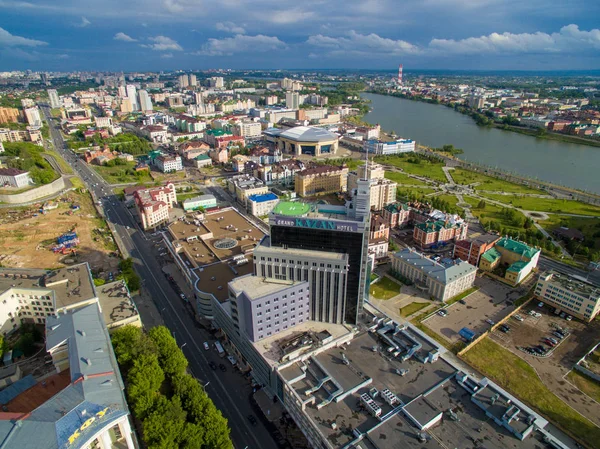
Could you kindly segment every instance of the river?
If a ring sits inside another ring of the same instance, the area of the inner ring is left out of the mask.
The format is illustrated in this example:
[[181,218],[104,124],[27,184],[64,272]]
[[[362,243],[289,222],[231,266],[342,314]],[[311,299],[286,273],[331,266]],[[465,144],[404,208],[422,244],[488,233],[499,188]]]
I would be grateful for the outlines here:
[[471,118],[445,106],[374,94],[363,94],[364,98],[371,100],[371,112],[364,116],[365,121],[374,124],[378,122],[385,131],[395,131],[398,136],[415,140],[419,144],[431,147],[440,147],[446,144],[451,144],[465,152],[458,157],[465,160],[496,167],[530,177],[591,192],[600,193],[600,148],[542,139],[493,128],[479,127]]

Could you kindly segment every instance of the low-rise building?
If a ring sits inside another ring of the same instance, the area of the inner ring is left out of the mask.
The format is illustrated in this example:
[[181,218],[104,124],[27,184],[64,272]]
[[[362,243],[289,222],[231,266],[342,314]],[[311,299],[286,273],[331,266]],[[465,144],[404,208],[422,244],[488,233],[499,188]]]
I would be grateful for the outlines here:
[[444,302],[472,287],[476,276],[477,268],[464,261],[453,262],[452,264],[446,265],[439,263],[412,249],[406,248],[394,254],[392,258],[392,271],[414,282],[416,287],[427,292],[437,300]]
[[183,166],[182,161],[180,156],[172,156],[162,155],[157,157],[154,161],[155,164],[160,171],[164,173],[168,173],[183,170]]
[[253,215],[257,217],[262,217],[268,215],[275,207],[279,203],[279,198],[273,193],[269,192],[264,194],[253,194],[248,197],[247,208],[248,212]]
[[169,221],[169,211],[177,202],[176,190],[174,184],[169,182],[165,186],[152,188],[142,188],[137,190],[133,193],[133,197],[142,226],[144,230],[156,228],[156,227]]
[[206,194],[195,197],[186,199],[182,203],[183,207],[186,212],[191,211],[197,210],[201,208],[206,209],[213,208],[217,206],[217,201],[215,195]]
[[30,176],[29,171],[26,171],[14,168],[0,168],[0,185],[4,186],[8,186],[18,188],[26,187],[34,183],[33,182]]
[[487,251],[493,247],[496,242],[501,238],[497,235],[493,234],[484,234],[469,240],[459,240],[455,242],[453,257],[466,261],[472,265],[478,266],[481,256]]
[[433,245],[440,242],[448,242],[452,240],[462,240],[466,238],[467,234],[468,225],[465,221],[458,219],[451,221],[448,220],[444,221],[429,221],[416,224],[413,231],[413,238],[418,245],[423,248]]
[[400,153],[415,152],[416,142],[410,139],[401,139],[394,141],[386,142],[372,139],[374,140],[366,140],[363,145],[363,151],[374,154],[379,155],[399,154]]
[[587,322],[592,321],[600,311],[600,286],[580,277],[575,278],[565,274],[551,271],[542,274],[539,276],[534,293],[535,298],[555,307],[557,309]]
[[228,284],[232,315],[235,325],[239,331],[246,335],[251,342],[256,342],[272,336],[305,322],[309,320],[310,310],[310,302],[309,283],[305,281],[285,281],[269,279],[251,274],[234,279]]
[[494,243],[494,247],[485,252],[480,259],[479,268],[485,271],[492,272],[497,268],[502,266],[506,267],[504,278],[513,285],[517,285],[529,275],[537,265],[540,253],[540,249],[531,247],[522,242],[511,239],[506,236]]
[[348,168],[345,166],[320,165],[305,169],[295,174],[295,192],[300,196],[328,195],[326,194],[345,192],[347,189],[347,182]]
[[410,213],[411,209],[407,204],[403,203],[393,203],[386,206],[382,209],[382,215],[391,228],[402,228],[409,224],[410,218]]
[[197,168],[212,166],[213,161],[212,160],[207,154],[200,154],[193,159],[194,166]]
[[278,134],[276,138],[276,145],[282,152],[286,152],[295,155],[304,155],[320,156],[324,154],[332,154],[337,151],[339,139],[337,135],[322,128],[302,126],[297,126],[284,131]]
[[241,122],[232,126],[232,131],[235,136],[240,136],[246,138],[256,138],[262,136],[262,128],[260,122]]
[[232,177],[227,180],[228,191],[233,194],[238,202],[242,204],[246,207],[248,206],[248,197],[255,195],[260,195],[268,193],[268,187],[259,179],[247,174]]

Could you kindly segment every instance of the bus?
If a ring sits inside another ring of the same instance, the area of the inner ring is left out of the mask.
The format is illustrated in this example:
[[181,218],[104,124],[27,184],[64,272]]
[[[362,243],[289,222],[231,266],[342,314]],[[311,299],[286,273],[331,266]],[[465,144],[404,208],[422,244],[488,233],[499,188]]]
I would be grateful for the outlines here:
[[221,357],[225,356],[225,352],[220,342],[217,339],[214,344],[215,348],[217,351],[220,357]]

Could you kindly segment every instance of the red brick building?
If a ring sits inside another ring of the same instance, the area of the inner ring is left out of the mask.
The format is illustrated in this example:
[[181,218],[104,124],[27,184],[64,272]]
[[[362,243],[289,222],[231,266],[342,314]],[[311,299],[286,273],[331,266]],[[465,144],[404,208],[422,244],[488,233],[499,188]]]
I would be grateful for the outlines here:
[[478,266],[481,255],[493,247],[496,242],[501,238],[497,235],[491,234],[483,234],[471,240],[459,240],[455,242],[453,257],[458,258],[471,264],[471,265]]

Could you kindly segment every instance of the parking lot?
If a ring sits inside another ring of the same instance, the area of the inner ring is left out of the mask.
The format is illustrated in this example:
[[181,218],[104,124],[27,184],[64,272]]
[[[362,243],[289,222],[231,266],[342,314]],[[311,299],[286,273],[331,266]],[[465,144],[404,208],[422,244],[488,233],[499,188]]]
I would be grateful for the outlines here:
[[[524,319],[520,322],[513,317],[506,323],[510,328],[510,332],[502,333],[498,329],[493,332],[490,338],[516,354],[530,364],[536,371],[543,383],[567,403],[600,426],[600,405],[565,379],[566,375],[577,361],[594,346],[600,338],[600,323],[596,320],[589,324],[581,322],[575,319],[568,321],[553,313],[553,307],[544,304],[540,309],[538,303],[535,299],[517,313]],[[553,324],[569,330],[570,335],[562,340],[546,357],[532,355],[522,351],[518,347],[541,345],[548,348],[548,344],[542,342],[543,337],[551,336],[551,330],[555,329]],[[540,314],[539,319],[528,314],[531,310]]]
[[434,315],[424,322],[428,327],[448,340],[453,344],[463,338],[458,333],[464,326],[470,329],[478,335],[492,326],[485,320],[490,320],[495,323],[501,320],[511,313],[514,309],[512,302],[524,295],[527,287],[521,287],[514,289],[503,284],[485,277],[477,277],[474,285],[479,287],[479,290],[466,297],[463,301],[457,302],[446,309],[448,313],[446,316]]

